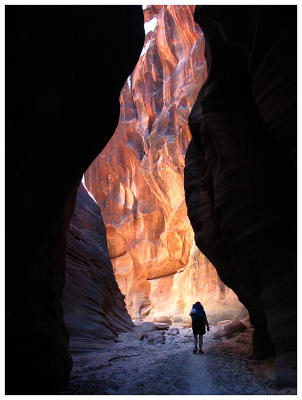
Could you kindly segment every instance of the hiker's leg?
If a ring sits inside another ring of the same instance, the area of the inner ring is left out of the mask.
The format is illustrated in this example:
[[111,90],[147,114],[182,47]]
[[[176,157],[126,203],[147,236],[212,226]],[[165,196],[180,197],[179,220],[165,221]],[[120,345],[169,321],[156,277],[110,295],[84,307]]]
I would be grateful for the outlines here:
[[199,350],[202,350],[203,340],[203,335],[201,334],[199,334]]
[[194,348],[198,349],[197,348],[197,335],[194,335]]

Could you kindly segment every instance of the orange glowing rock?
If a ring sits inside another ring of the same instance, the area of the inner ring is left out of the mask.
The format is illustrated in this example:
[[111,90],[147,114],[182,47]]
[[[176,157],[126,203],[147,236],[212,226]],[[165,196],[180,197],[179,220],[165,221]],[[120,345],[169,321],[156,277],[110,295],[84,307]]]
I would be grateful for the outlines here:
[[133,318],[140,318],[149,314],[148,318],[159,321],[164,318],[185,322],[193,301],[202,300],[206,309],[217,320],[224,311],[223,319],[235,316],[243,310],[233,292],[222,284],[214,268],[194,245],[194,234],[188,218],[185,202],[183,178],[184,158],[191,137],[187,120],[201,85],[205,81],[207,74],[204,56],[204,40],[200,28],[193,21],[194,6],[149,6],[144,10],[146,35],[144,47],[139,61],[134,71],[125,84],[120,97],[121,110],[119,123],[115,133],[105,149],[95,160],[85,174],[86,184],[100,206],[107,231],[108,248],[117,281],[121,290],[126,296],[127,309]]

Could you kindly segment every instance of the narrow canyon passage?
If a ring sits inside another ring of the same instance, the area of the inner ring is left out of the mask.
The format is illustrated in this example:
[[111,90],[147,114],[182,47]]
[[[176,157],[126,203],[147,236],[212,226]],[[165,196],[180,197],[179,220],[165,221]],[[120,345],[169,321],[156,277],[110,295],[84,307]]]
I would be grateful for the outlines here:
[[125,83],[120,96],[121,111],[117,129],[108,144],[84,174],[85,185],[100,208],[105,226],[109,256],[119,288],[124,295],[127,310],[132,318],[161,322],[171,321],[190,325],[189,311],[192,304],[199,299],[206,306],[208,314],[215,320],[219,320],[242,317],[246,311],[234,292],[222,282],[215,268],[195,244],[194,233],[187,214],[184,187],[185,154],[191,138],[188,122],[188,118],[199,91],[208,76],[204,55],[204,38],[200,28],[194,21],[194,6],[151,6],[144,7],[145,29],[145,43],[139,60],[133,72]]
[[119,342],[108,351],[73,355],[74,363],[68,394],[98,394],[135,395],[142,394],[157,395],[161,394],[168,395],[209,394],[213,395],[272,394],[293,394],[295,390],[278,390],[273,375],[273,368],[272,361],[259,361],[251,359],[251,350],[246,343],[251,343],[251,331],[249,330],[231,340],[215,340],[211,331],[204,336],[204,354],[192,354],[193,343],[191,329],[180,329],[176,335],[175,328],[165,331],[165,344],[150,345],[144,340],[139,340],[130,334],[123,334],[119,336]]
[[[296,210],[296,99],[296,6],[207,6],[179,5],[109,6],[8,7],[6,12],[7,58],[7,90],[8,171],[14,171],[16,190],[10,190],[8,221],[6,284],[6,394],[295,394],[297,385]],[[204,354],[193,354],[191,306],[199,300],[203,305],[211,328],[204,337]]]
[[75,213],[68,230],[66,284],[63,300],[65,323],[70,335],[69,346],[73,360],[73,366],[68,390],[70,394],[267,394],[278,393],[273,368],[273,359],[258,361],[253,358],[252,337],[254,330],[245,309],[243,319],[220,320],[225,315],[232,317],[228,307],[224,313],[222,305],[219,314],[208,313],[210,331],[205,335],[204,348],[205,354],[192,354],[193,342],[192,330],[186,322],[178,323],[170,320],[174,316],[166,315],[166,322],[159,323],[147,321],[148,317],[132,322],[123,305],[123,298],[115,281],[107,250],[105,232],[100,209],[82,184],[78,191]]
[[[203,94],[208,82],[205,58],[205,37],[193,18],[194,6],[144,6],[145,43],[136,67],[125,83],[120,96],[120,117],[117,129],[105,148],[84,173],[77,197],[75,212],[69,227],[67,237],[66,280],[63,301],[65,323],[70,335],[70,350],[74,361],[68,393],[82,394],[278,394],[277,382],[286,387],[295,385],[295,354],[290,350],[295,342],[291,339],[275,365],[275,347],[268,332],[266,311],[263,306],[260,294],[273,279],[250,285],[254,265],[247,245],[237,252],[231,231],[225,233],[219,224],[223,216],[229,217],[234,229],[258,218],[258,209],[248,203],[250,214],[232,218],[232,212],[220,215],[215,206],[226,200],[229,208],[238,203],[238,196],[253,193],[261,206],[261,191],[250,177],[259,182],[258,169],[254,169],[253,134],[238,136],[241,123],[246,133],[253,127],[254,115],[250,114],[251,124],[246,126],[245,111],[233,121],[219,125],[219,113],[211,114],[206,123],[201,118]],[[193,355],[190,310],[195,301],[202,301],[212,328],[205,338],[205,355]],[[232,68],[236,67],[246,80],[245,72],[241,71],[242,54],[238,52],[238,65],[223,68],[237,80]],[[243,164],[242,174],[233,181],[234,174],[226,174],[239,161]],[[144,323],[154,324],[152,332],[144,334],[137,329]],[[226,186],[212,181],[217,178],[215,167],[221,176],[230,180]],[[247,89],[244,95],[253,110],[254,100]],[[208,139],[208,127],[212,117],[215,129]],[[224,59],[227,46],[222,49],[219,72]],[[248,157],[236,153],[241,145]],[[156,329],[157,324],[167,324],[165,329]],[[236,181],[243,185],[237,194]],[[191,131],[198,137],[192,138],[188,123],[189,117]],[[227,98],[232,92],[231,87],[227,87]],[[278,364],[277,380],[273,369]],[[211,263],[210,259],[218,263],[219,269]],[[212,66],[210,77],[216,74]],[[267,160],[262,169],[267,172]],[[255,235],[253,225],[249,234]],[[219,50],[222,39],[216,45]],[[265,234],[262,241],[269,240]],[[261,224],[254,229],[263,229]]]

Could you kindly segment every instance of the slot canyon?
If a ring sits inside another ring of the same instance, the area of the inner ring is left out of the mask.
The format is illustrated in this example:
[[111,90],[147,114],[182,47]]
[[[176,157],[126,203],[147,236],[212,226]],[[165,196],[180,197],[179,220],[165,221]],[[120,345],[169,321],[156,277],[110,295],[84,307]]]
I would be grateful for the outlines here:
[[[187,5],[103,6],[6,6],[6,325],[6,394],[294,394],[296,389],[296,337],[297,331],[296,288],[296,211],[296,73],[296,6],[193,6]],[[205,355],[194,356],[190,311],[197,300],[205,307],[210,329],[204,336]]]

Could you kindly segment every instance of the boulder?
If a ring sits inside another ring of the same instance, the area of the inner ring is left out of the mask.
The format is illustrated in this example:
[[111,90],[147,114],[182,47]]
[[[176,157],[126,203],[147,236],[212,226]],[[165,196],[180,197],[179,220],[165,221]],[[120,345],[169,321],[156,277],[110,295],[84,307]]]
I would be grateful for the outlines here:
[[[221,323],[212,329],[212,335],[215,340],[216,340],[220,339],[224,337],[231,338],[243,331],[247,329],[246,327],[241,321],[237,320],[231,320],[233,321],[228,321],[226,322],[228,323],[221,324]],[[221,322],[225,322],[227,321],[219,321]]]
[[142,328],[144,332],[154,331],[158,330],[157,329],[156,325],[152,322],[144,322],[141,324],[141,328]]
[[170,317],[163,315],[159,316],[158,316],[154,318],[155,322],[158,323],[166,323],[170,325],[172,325],[172,321]]
[[167,323],[155,323],[156,328],[159,330],[168,330],[169,328],[169,324]]
[[233,337],[235,333],[240,332],[241,332],[246,329],[246,327],[241,321],[237,320],[234,320],[229,323],[223,326],[225,332],[225,336],[228,338],[229,338]]
[[217,329],[217,327],[213,333],[213,339],[218,340],[224,337],[225,336],[226,336],[224,328],[224,326],[222,326]]
[[152,345],[159,344],[164,344],[165,342],[165,336],[161,334],[161,332],[159,333],[153,333],[148,335],[147,342],[149,344],[154,344]]
[[137,326],[135,328],[131,330],[131,335],[137,339],[139,340],[143,339],[143,338],[145,334],[144,330],[141,327]]

